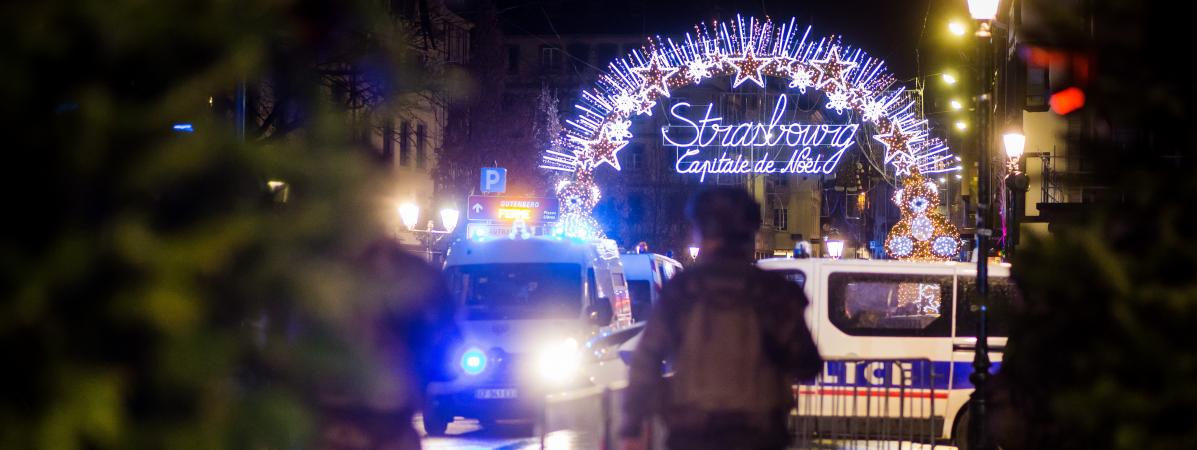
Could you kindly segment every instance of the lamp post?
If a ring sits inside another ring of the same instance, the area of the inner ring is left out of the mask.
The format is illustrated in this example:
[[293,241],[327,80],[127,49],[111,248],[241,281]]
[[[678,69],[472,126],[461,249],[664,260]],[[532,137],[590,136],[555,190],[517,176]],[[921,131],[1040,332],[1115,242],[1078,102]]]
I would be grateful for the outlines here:
[[1013,256],[1020,234],[1019,219],[1024,210],[1024,205],[1026,193],[1029,187],[1029,177],[1021,170],[1020,160],[1024,152],[1026,137],[1020,132],[1010,132],[1003,135],[1003,143],[1007,158],[1008,169],[1005,179],[1005,185],[1007,189],[1006,217],[1005,253],[1008,261]]
[[999,0],[968,0],[968,7],[971,17],[979,23],[976,32],[979,69],[978,83],[981,90],[977,99],[976,136],[978,155],[978,187],[976,223],[975,228],[977,269],[976,280],[978,321],[972,373],[969,378],[974,386],[974,391],[971,395],[969,430],[969,449],[989,450],[992,446],[988,435],[987,418],[987,386],[991,364],[988,352],[988,266],[988,239],[992,232],[987,223],[991,199],[989,190],[990,174],[990,151],[989,114],[992,109],[991,100],[993,43],[990,29],[991,23],[996,17]]
[[689,246],[688,249],[689,254],[692,260],[696,260],[700,250],[700,247],[694,246]]
[[443,238],[453,232],[457,225],[461,213],[456,208],[450,207],[443,208],[439,213],[443,230],[436,230],[434,221],[429,220],[423,229],[415,227],[420,215],[420,207],[409,201],[398,206],[398,213],[403,224],[408,231],[414,233],[424,247],[427,259],[431,262],[433,258],[432,247]]

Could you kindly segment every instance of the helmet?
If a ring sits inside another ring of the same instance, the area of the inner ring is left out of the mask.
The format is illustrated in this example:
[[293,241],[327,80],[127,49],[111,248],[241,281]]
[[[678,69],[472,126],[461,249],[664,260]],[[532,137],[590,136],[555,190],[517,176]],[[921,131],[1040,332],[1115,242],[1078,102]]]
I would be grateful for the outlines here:
[[691,197],[686,208],[686,215],[703,239],[717,239],[732,243],[743,243],[752,242],[761,225],[761,217],[760,206],[746,190],[736,187],[721,186],[702,190]]

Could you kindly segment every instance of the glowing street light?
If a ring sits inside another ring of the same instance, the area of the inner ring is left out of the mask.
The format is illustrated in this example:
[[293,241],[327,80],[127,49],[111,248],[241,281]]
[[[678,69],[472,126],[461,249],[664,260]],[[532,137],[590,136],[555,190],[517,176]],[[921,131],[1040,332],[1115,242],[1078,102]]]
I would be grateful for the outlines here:
[[955,123],[955,127],[960,131],[963,131],[967,129],[967,123],[961,120]]
[[414,203],[407,202],[402,204],[397,208],[402,222],[408,230],[412,230],[415,226],[419,218],[420,208]]
[[949,104],[952,110],[957,111],[962,110],[963,106],[961,102],[955,99],[952,99]]
[[842,257],[844,246],[844,242],[840,240],[828,240],[826,242],[828,254],[831,258],[835,259],[839,259]]
[[958,21],[952,20],[948,25],[949,32],[953,35],[958,36],[964,36],[967,31],[966,26],[962,23]]
[[699,247],[695,246],[690,246],[688,249],[691,259],[696,259],[699,253],[700,249]]
[[944,72],[942,75],[942,78],[944,82],[948,85],[953,85],[957,83],[957,79],[956,78],[953,74]]
[[973,19],[981,21],[990,21],[996,18],[998,8],[999,0],[968,0],[967,3],[970,14]]
[[1010,160],[1016,162],[1023,155],[1026,141],[1025,135],[1020,132],[1014,131],[1016,132],[1010,132],[1003,135],[1003,140],[1005,151]]
[[457,225],[460,216],[460,212],[454,208],[450,207],[441,210],[440,214],[442,225],[448,233],[452,233]]

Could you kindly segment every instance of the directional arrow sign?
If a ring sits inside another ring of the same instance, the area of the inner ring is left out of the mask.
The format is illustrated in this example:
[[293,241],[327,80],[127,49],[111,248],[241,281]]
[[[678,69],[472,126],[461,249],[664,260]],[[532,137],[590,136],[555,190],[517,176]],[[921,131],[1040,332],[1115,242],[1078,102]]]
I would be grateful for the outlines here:
[[513,222],[517,220],[522,220],[527,223],[535,223],[556,222],[559,214],[557,200],[553,198],[531,197],[515,197],[477,196],[471,195],[468,202],[470,206],[467,212],[467,219],[473,221],[496,221]]

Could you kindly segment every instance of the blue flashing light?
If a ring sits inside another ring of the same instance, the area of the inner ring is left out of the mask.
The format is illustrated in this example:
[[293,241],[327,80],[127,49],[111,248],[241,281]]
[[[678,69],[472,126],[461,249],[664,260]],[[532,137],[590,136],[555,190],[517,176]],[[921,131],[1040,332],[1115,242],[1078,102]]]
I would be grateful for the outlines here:
[[479,349],[475,348],[470,348],[461,355],[460,365],[463,372],[469,375],[477,375],[483,372],[487,366],[487,355]]
[[185,132],[190,133],[194,132],[193,124],[189,123],[180,123],[172,125],[172,129],[177,132]]

